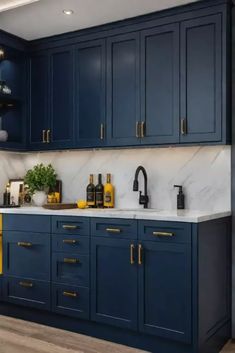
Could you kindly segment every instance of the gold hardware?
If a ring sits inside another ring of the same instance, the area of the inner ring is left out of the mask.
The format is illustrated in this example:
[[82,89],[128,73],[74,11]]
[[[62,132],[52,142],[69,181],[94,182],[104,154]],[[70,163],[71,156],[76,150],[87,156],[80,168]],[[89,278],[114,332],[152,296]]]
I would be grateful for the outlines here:
[[63,227],[62,225],[63,229],[68,230],[74,230],[80,228],[76,225],[63,225]]
[[65,244],[75,244],[78,242],[76,240],[66,239],[64,239],[63,242]]
[[143,261],[142,263],[142,256],[143,248],[141,244],[139,244],[138,247],[138,264],[141,265],[142,265]]
[[46,138],[46,130],[43,130],[42,133],[42,139],[43,143],[47,143]]
[[73,297],[73,298],[77,297],[77,293],[76,292],[72,292],[64,291],[63,294],[64,296],[69,297]]
[[134,257],[134,252],[135,248],[134,244],[131,244],[130,247],[130,263],[132,266],[135,262]]
[[166,232],[161,232],[155,231],[157,232],[153,232],[154,237],[155,236],[159,236],[170,237],[174,236],[174,233]]
[[187,123],[186,119],[181,119],[181,135],[186,135],[187,133]]
[[103,140],[104,138],[104,125],[105,124],[101,123],[100,128],[100,139]]
[[140,134],[140,122],[136,122],[136,138],[140,138],[141,137]]
[[106,228],[106,231],[110,233],[121,233],[121,230],[117,228]]
[[79,260],[74,258],[64,258],[64,263],[73,264],[79,263]]
[[33,287],[33,283],[31,282],[27,282],[21,281],[20,280],[19,285],[26,288],[32,288]]
[[52,131],[48,130],[47,131],[47,137],[46,142],[49,143],[50,143],[50,132]]
[[32,243],[28,242],[18,242],[17,245],[21,247],[32,247]]
[[141,138],[144,138],[145,136],[145,122],[141,122]]

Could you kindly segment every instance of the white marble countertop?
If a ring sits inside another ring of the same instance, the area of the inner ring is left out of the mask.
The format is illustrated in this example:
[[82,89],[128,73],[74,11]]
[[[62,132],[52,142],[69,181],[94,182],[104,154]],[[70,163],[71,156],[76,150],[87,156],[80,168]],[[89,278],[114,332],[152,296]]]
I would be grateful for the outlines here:
[[9,209],[5,208],[0,208],[0,214],[17,214],[38,215],[71,216],[98,217],[136,219],[154,220],[163,221],[173,221],[193,223],[198,223],[210,220],[218,219],[224,217],[231,216],[231,211],[217,212],[207,211],[185,210],[176,211],[172,210],[167,211],[152,209],[81,209],[59,210],[49,210],[39,207],[22,207],[20,208],[13,208]]

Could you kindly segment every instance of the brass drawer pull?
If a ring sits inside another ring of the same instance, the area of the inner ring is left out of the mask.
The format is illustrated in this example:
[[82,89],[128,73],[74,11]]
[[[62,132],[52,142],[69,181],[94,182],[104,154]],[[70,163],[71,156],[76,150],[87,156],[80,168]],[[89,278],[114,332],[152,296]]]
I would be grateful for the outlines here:
[[63,242],[65,244],[76,244],[78,241],[70,239],[64,239]]
[[134,244],[131,244],[130,247],[130,264],[133,265],[135,263],[134,254],[135,247]]
[[143,248],[141,244],[139,244],[138,247],[138,265],[142,265],[143,263],[142,254],[143,256]]
[[77,293],[75,292],[63,291],[63,296],[69,297],[73,297],[73,298],[77,297]]
[[121,229],[115,228],[106,228],[106,231],[110,233],[121,233]]
[[47,137],[46,142],[49,143],[50,143],[50,132],[52,131],[48,130],[47,131]]
[[144,138],[145,136],[145,122],[141,122],[141,138]]
[[33,287],[33,283],[31,282],[27,282],[21,281],[20,280],[19,285],[26,288],[32,288]]
[[69,264],[74,264],[79,263],[79,260],[74,258],[64,258],[63,262]]
[[174,235],[174,233],[166,232],[153,232],[153,235],[156,236],[171,237],[175,236]]
[[104,140],[104,125],[105,124],[101,123],[100,128],[100,140]]
[[136,122],[136,138],[140,138],[141,137],[140,134],[140,122]]
[[32,243],[28,242],[18,242],[17,245],[21,247],[32,247]]
[[187,133],[187,123],[186,119],[181,119],[181,135],[186,135]]
[[63,227],[62,225],[63,229],[68,230],[74,230],[80,228],[76,225],[63,225]]
[[46,130],[42,130],[42,141],[43,143],[47,143],[46,136]]

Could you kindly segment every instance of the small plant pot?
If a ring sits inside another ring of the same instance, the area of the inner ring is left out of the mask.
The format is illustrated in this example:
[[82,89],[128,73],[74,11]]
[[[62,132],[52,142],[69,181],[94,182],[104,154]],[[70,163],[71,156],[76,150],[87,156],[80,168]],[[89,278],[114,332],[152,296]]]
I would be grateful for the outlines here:
[[47,198],[47,196],[46,192],[42,191],[36,191],[33,195],[33,197],[32,197],[34,205],[38,206],[39,207],[43,206],[46,202]]

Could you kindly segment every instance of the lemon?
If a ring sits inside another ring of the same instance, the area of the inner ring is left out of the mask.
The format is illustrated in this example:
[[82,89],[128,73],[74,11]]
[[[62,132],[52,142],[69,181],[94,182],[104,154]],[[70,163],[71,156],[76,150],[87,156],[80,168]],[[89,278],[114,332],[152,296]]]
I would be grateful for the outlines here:
[[80,209],[84,209],[88,206],[87,205],[86,201],[82,200],[78,200],[77,203],[77,207]]

